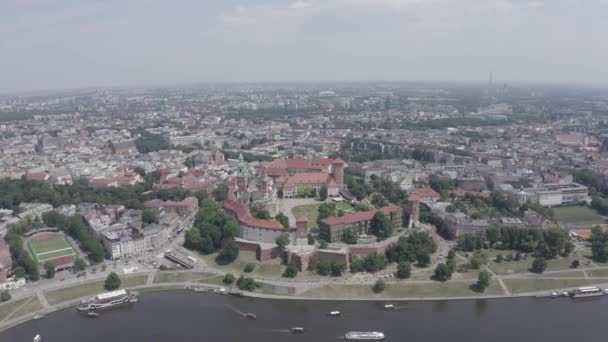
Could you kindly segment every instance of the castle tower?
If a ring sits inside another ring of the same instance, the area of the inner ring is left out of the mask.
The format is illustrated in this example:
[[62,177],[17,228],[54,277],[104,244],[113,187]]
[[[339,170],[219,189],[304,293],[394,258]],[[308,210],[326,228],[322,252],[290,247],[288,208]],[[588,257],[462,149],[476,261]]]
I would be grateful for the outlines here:
[[339,189],[343,189],[344,187],[344,172],[345,162],[340,158],[338,158],[333,161],[333,176],[337,185]]
[[308,219],[305,217],[301,217],[297,219],[296,220],[296,245],[307,245],[308,243],[308,235],[309,231],[308,226]]

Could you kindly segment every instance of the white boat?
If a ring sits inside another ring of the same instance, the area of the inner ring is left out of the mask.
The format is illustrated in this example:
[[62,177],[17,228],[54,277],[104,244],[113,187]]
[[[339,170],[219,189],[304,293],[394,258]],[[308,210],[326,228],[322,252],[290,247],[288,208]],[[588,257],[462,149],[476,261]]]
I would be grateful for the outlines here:
[[122,290],[117,290],[109,292],[100,294],[95,297],[91,300],[83,303],[76,308],[79,311],[87,311],[100,310],[105,309],[124,304],[133,303],[137,302],[137,298],[138,294],[137,292]]
[[302,333],[304,332],[304,328],[302,327],[293,327],[290,329],[292,333]]
[[384,309],[389,310],[394,310],[395,308],[396,307],[392,304],[386,304],[385,306],[384,304]]
[[213,293],[224,295],[227,294],[227,290],[225,288],[221,288],[219,289],[215,289],[214,288]]
[[589,297],[600,296],[604,295],[604,293],[600,288],[593,286],[590,286],[586,287],[581,287],[569,293],[572,298],[580,298]]
[[327,315],[335,317],[340,316],[341,316],[341,312],[339,311],[332,311]]
[[386,338],[385,337],[384,333],[380,332],[349,332],[345,334],[345,339],[348,340],[383,340]]
[[37,334],[33,339],[33,342],[40,342],[42,340],[41,335]]
[[45,317],[44,314],[38,314],[34,316],[33,317],[34,320],[39,320]]

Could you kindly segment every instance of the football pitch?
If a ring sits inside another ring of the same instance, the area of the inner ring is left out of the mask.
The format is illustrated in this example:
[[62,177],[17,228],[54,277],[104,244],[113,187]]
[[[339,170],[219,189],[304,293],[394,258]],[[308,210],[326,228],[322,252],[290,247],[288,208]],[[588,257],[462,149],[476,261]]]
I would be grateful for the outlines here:
[[65,238],[60,235],[56,235],[44,240],[31,240],[27,243],[32,254],[36,259],[40,263],[67,256],[75,256],[76,252]]

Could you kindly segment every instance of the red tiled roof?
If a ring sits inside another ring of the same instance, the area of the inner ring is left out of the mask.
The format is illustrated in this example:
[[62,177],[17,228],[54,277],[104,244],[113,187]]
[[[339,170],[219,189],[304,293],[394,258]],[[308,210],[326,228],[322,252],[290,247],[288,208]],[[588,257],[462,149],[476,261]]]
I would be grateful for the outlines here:
[[298,169],[326,169],[334,162],[330,159],[324,158],[312,158],[310,159],[279,159],[265,164],[265,167],[270,168],[280,168],[287,169],[285,168]]
[[431,188],[429,187],[421,187],[423,188],[416,189],[413,193],[409,195],[408,200],[413,202],[423,200],[421,199],[428,198],[438,198],[441,196]]
[[308,222],[308,219],[306,217],[302,216],[302,217],[296,219],[296,222]]
[[90,181],[90,184],[97,185],[107,185],[113,183],[114,183],[117,181],[113,178],[95,178]]
[[44,181],[48,180],[49,176],[49,174],[45,172],[41,172],[43,173],[28,173],[26,176],[26,180],[31,181]]
[[174,189],[179,188],[179,184],[160,184],[156,183],[154,184],[153,185],[153,189]]
[[287,181],[284,186],[284,187],[288,188],[293,187],[300,184],[329,184],[331,177],[326,173],[317,172],[313,173],[299,173],[288,177]]
[[251,216],[249,209],[240,203],[233,199],[224,201],[223,205],[224,209],[228,210],[234,213],[237,219],[241,224],[253,227],[266,229],[279,230],[283,230],[284,228],[280,222],[273,220],[258,219]]

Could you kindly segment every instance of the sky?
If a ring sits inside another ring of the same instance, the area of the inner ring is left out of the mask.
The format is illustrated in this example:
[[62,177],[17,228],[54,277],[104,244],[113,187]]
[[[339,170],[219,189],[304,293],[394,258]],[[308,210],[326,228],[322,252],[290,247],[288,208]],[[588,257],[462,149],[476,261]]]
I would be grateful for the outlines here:
[[309,81],[329,80],[342,81],[378,80],[397,81],[487,81],[491,71],[496,81],[551,82],[608,83],[608,0],[171,0],[0,0],[0,92],[89,87],[210,82]]

